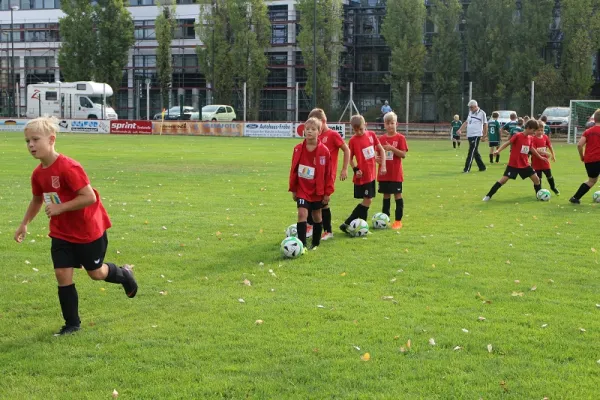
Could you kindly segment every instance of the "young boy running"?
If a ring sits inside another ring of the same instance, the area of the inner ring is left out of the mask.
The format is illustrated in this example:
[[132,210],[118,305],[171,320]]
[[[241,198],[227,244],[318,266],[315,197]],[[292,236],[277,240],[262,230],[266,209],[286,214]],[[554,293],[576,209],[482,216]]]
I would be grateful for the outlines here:
[[[353,182],[354,184],[354,198],[362,199],[362,202],[358,204],[344,223],[340,225],[340,230],[347,233],[347,227],[355,218],[360,218],[366,221],[368,217],[368,210],[375,195],[376,163],[376,152],[378,152],[382,160],[385,160],[385,152],[374,132],[365,130],[365,119],[360,115],[353,115],[350,121],[353,131],[353,135],[348,144],[350,151],[350,165],[354,172]],[[382,164],[379,172],[383,174],[387,173],[385,164]],[[356,158],[356,166],[354,163],[354,158]]]
[[532,166],[540,180],[540,184],[541,186],[542,172],[546,177],[551,189],[556,195],[560,194],[559,190],[556,187],[554,179],[552,175],[551,167],[548,159],[549,155],[554,163],[556,160],[555,154],[549,137],[544,132],[545,125],[543,121],[538,121],[539,126],[531,140],[532,146],[542,157],[542,159],[533,156],[531,161]]
[[28,152],[41,163],[35,168],[31,177],[32,197],[22,222],[15,233],[14,238],[20,244],[27,234],[27,226],[35,217],[45,203],[45,213],[50,220],[51,254],[58,286],[58,296],[65,324],[54,336],[58,336],[78,332],[81,323],[78,311],[78,294],[73,281],[74,268],[84,267],[89,276],[94,280],[101,280],[122,285],[127,296],[131,298],[135,297],[138,287],[129,266],[117,267],[114,263],[104,263],[108,242],[106,230],[112,226],[97,191],[93,189],[83,167],[76,161],[55,151],[56,136],[59,129],[56,118],[49,117],[39,117],[28,122],[24,131]]
[[510,141],[504,143],[495,153],[496,154],[500,152],[511,144],[510,156],[508,164],[503,176],[495,183],[482,201],[488,202],[494,194],[510,179],[516,179],[518,174],[522,179],[530,178],[534,184],[534,189],[536,194],[541,189],[540,180],[529,163],[529,153],[531,152],[535,158],[543,158],[536,150],[531,147],[531,137],[538,128],[538,123],[534,120],[530,120],[527,124],[524,132],[520,132],[511,137]]
[[[488,132],[490,155],[489,153],[490,164],[493,164],[494,156],[494,151],[498,150],[501,141],[500,124],[498,121],[499,113],[494,111],[492,114],[492,119],[488,123]],[[496,163],[499,163],[500,155],[496,153]]]
[[453,148],[457,148],[457,144],[459,149],[460,147],[460,135],[458,134],[458,130],[460,129],[462,125],[462,121],[459,119],[459,115],[454,115],[453,120],[451,123],[451,134],[453,146]]
[[311,213],[313,221],[312,250],[316,250],[320,243],[322,231],[322,218],[321,207],[329,202],[329,198],[333,190],[330,167],[330,154],[326,146],[318,142],[318,137],[321,127],[321,122],[315,118],[310,118],[306,121],[304,132],[305,140],[294,147],[289,179],[289,190],[292,194],[292,198],[297,204],[298,215],[297,230],[298,237],[304,246],[304,253],[306,249],[306,234],[308,213]]
[[[329,150],[331,158],[331,162],[332,184],[335,185],[338,162],[339,149],[343,150],[343,162],[339,178],[341,182],[347,179],[350,155],[350,151],[347,145],[338,132],[327,127],[327,118],[324,110],[315,107],[309,114],[309,118],[316,118],[320,120],[322,125],[318,139],[320,143],[324,144]],[[332,225],[332,221],[330,203],[323,204],[322,213],[323,231],[322,240],[327,240],[333,238]]]
[[[383,194],[383,203],[382,212],[389,217],[390,215],[391,196],[393,193],[396,204],[395,213],[395,220],[392,225],[392,229],[398,229],[402,228],[402,222],[404,201],[402,196],[403,186],[403,174],[402,159],[406,157],[406,153],[408,149],[405,136],[396,131],[397,123],[397,116],[394,112],[390,112],[384,115],[384,125],[386,134],[378,138],[385,152],[385,157],[384,162],[380,162],[380,171],[377,179],[379,183],[379,188],[378,192]],[[381,169],[384,165],[387,172],[382,172]]]
[[600,110],[597,110],[594,114],[595,125],[585,131],[579,141],[577,146],[581,161],[585,163],[585,167],[588,175],[588,180],[580,185],[579,189],[577,191],[569,201],[574,204],[580,204],[580,200],[596,183],[600,174]]

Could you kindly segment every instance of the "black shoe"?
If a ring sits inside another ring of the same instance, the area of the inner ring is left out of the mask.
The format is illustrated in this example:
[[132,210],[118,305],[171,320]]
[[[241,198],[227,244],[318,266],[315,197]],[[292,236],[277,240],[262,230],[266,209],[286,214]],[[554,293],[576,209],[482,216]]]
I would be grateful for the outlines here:
[[80,330],[80,326],[78,326],[64,325],[58,332],[53,335],[54,336],[56,337],[65,335],[69,335],[74,333]]
[[484,169],[479,169],[479,172],[483,172],[487,170],[487,168],[482,168]]
[[580,204],[580,200],[574,197],[573,197],[569,199],[569,202],[573,204]]
[[138,286],[134,277],[131,269],[129,265],[125,265],[122,267],[123,273],[126,279],[126,282],[122,283],[124,289],[127,296],[131,298],[135,297],[138,289]]
[[469,173],[469,171],[465,170],[463,170],[462,173]]
[[558,196],[559,194],[560,196],[560,191],[557,189],[555,188],[551,190]]
[[347,227],[348,229],[348,227],[349,226],[344,223],[340,225],[339,228],[342,232],[347,233],[348,233]]

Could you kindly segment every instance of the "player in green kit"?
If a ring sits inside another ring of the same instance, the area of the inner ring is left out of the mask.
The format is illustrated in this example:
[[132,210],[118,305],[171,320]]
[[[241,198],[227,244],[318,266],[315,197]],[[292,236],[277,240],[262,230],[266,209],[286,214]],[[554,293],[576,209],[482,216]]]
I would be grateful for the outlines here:
[[[500,124],[498,121],[499,113],[493,111],[491,121],[488,121],[488,133],[490,154],[489,155],[490,163],[493,164],[494,152],[496,150],[498,150],[501,141]],[[499,163],[500,154],[496,152],[496,163]]]
[[460,147],[460,136],[457,131],[461,128],[462,124],[462,120],[461,122],[458,115],[454,115],[453,121],[451,123],[451,131],[453,146],[453,148],[457,148],[457,144],[459,149]]
[[540,119],[544,124],[544,134],[548,136],[549,137],[551,133],[551,130],[547,122],[547,117],[544,115],[542,115]]
[[503,125],[501,130],[501,134],[506,135],[510,137],[510,129],[515,126],[517,125],[517,114],[515,113],[511,113],[510,116],[510,121]]
[[524,123],[524,119],[522,118],[518,118],[517,123],[516,125],[510,127],[509,132],[509,139],[517,133],[522,132],[524,131],[523,127]]

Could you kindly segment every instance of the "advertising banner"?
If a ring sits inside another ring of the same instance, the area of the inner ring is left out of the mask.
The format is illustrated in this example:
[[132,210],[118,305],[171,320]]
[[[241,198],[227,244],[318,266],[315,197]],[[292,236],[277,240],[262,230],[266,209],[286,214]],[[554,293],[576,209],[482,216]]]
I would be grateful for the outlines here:
[[105,134],[110,132],[110,126],[109,121],[101,120],[62,120],[59,122],[60,130],[61,132],[84,133],[101,133]]
[[251,137],[282,137],[289,138],[294,137],[294,123],[266,123],[256,122],[254,123],[244,123],[244,136]]
[[177,135],[206,136],[221,136],[225,137],[238,136],[243,136],[243,130],[244,124],[236,122],[213,122],[191,121],[168,121],[164,122],[152,122],[152,134]]
[[16,132],[20,132],[24,131],[24,128],[28,120],[6,119],[0,119],[0,131]]
[[[332,123],[328,122],[327,124],[329,129],[331,129],[337,131],[344,140],[345,138],[346,125],[343,123]],[[304,123],[297,123],[296,125],[295,123],[294,135],[295,137],[302,138],[304,137]]]
[[153,127],[151,121],[141,120],[112,120],[110,123],[110,134],[132,134],[151,135]]

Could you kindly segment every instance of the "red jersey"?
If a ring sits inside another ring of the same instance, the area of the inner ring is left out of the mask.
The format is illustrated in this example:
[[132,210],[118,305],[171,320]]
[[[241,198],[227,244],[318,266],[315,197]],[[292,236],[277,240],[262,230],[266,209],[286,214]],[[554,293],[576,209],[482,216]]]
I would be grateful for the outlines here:
[[542,153],[547,151],[547,147],[551,147],[551,142],[549,137],[544,134],[540,137],[534,136],[531,139],[531,147],[537,150],[544,159],[545,160],[540,160],[539,158],[532,154],[531,162],[532,166],[535,171],[540,171],[547,170],[551,169],[550,163],[547,156]]
[[[391,151],[385,151],[386,159],[386,175],[378,174],[378,181],[383,182],[383,181],[396,182],[403,182],[403,175],[402,158],[398,157]],[[397,133],[393,136],[384,135],[378,138],[382,146],[387,144],[405,152],[408,151],[407,143],[404,135]]]
[[[34,170],[31,179],[33,196],[43,196],[45,204],[53,203],[58,204],[68,202],[76,197],[79,190],[90,184],[88,177],[80,164],[75,160],[60,154],[53,164],[45,169],[41,164]],[[96,198],[95,203],[79,210],[69,211],[50,218],[50,237],[64,240],[73,243],[90,243],[100,238],[111,225],[109,218],[102,204],[98,192],[94,190]]]
[[331,170],[335,184],[335,179],[337,174],[338,160],[339,151],[345,143],[341,136],[336,130],[329,129],[318,136],[318,141],[327,147],[330,153],[331,161]]
[[305,140],[303,142],[295,146],[293,156],[289,182],[289,191],[296,193],[296,197],[312,202],[321,201],[325,195],[331,195],[333,191],[332,175],[330,171],[330,158],[329,151],[325,145],[318,143],[316,148],[312,151],[308,151]]
[[350,158],[355,157],[356,159],[357,166],[362,172],[362,177],[359,179],[355,173],[352,181],[357,185],[362,185],[374,181],[376,178],[376,163],[375,158],[377,151],[377,146],[380,142],[374,132],[370,131],[365,131],[363,135],[353,135],[348,144],[350,151]]
[[511,149],[510,154],[508,165],[515,168],[525,168],[530,166],[529,161],[529,155],[531,143],[531,137],[525,135],[521,132],[518,132],[510,138],[511,145]]
[[584,163],[600,162],[600,126],[597,125],[588,129],[584,132],[583,137],[586,137],[586,142],[584,154]]

